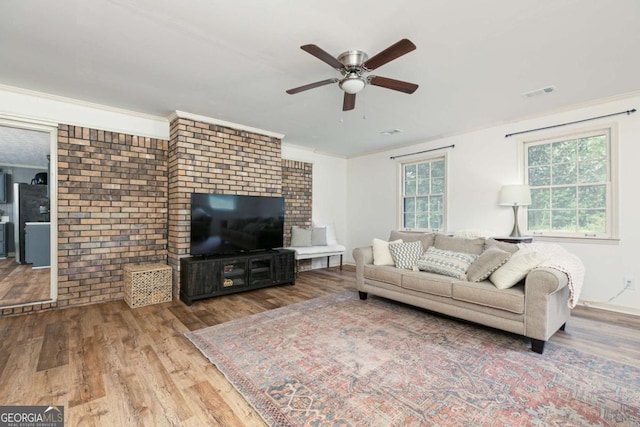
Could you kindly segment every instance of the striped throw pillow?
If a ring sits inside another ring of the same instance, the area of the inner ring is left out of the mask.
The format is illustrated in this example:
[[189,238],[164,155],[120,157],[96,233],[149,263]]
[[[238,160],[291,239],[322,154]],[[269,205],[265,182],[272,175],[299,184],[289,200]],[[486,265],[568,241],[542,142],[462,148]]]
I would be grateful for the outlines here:
[[460,279],[466,279],[466,273],[469,267],[478,255],[465,253],[443,250],[430,247],[416,263],[417,267],[421,270],[440,274]]
[[414,242],[392,243],[389,244],[389,250],[390,252],[396,267],[404,269],[412,269],[418,259],[419,259],[423,252],[422,241],[416,241]]

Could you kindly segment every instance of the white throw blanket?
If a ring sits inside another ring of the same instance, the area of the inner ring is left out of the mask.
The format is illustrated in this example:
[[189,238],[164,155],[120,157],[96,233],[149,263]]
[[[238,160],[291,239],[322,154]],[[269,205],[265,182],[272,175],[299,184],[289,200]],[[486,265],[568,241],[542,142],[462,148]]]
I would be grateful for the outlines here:
[[532,250],[542,255],[544,259],[536,268],[546,267],[558,270],[566,274],[568,278],[568,285],[570,292],[570,297],[568,302],[568,306],[573,309],[577,304],[584,281],[585,271],[584,265],[580,259],[557,244],[539,242],[541,243],[524,243],[518,244],[519,248]]

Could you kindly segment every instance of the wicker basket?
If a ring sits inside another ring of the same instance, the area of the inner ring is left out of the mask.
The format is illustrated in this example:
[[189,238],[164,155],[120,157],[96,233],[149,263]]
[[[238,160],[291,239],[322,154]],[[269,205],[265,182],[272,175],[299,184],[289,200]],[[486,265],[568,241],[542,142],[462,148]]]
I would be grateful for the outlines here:
[[124,297],[125,301],[131,308],[135,308],[158,303],[167,302],[172,300],[172,268],[164,264],[154,263],[156,264],[133,264],[125,265],[124,270]]

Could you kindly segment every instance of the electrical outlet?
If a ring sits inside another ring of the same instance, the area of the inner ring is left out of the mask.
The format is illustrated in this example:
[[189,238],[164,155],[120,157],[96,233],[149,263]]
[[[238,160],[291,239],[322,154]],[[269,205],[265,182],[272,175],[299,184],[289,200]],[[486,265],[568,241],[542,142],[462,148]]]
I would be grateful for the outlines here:
[[625,289],[634,290],[636,290],[636,282],[635,278],[629,277],[625,277],[624,279],[624,283]]

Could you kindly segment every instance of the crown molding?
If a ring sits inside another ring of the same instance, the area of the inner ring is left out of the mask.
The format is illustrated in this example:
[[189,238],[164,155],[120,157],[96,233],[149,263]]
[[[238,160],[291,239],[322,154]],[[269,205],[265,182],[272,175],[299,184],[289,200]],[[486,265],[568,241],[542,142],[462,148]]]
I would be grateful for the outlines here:
[[151,115],[138,112],[36,91],[0,84],[0,114],[10,119],[41,123],[45,125],[55,124],[56,126],[61,123],[107,131],[161,139],[169,139],[169,124],[166,117]]
[[167,117],[170,123],[177,118],[181,118],[230,128],[267,136],[280,139],[283,139],[285,135],[283,134],[243,125],[192,113],[176,110]]
[[57,95],[11,86],[0,84],[0,90],[25,95],[37,97],[54,101],[62,102],[68,104],[72,104],[84,107],[106,111],[131,116],[158,121],[166,121],[165,117],[148,114],[126,109],[114,107],[102,104],[95,103]]

